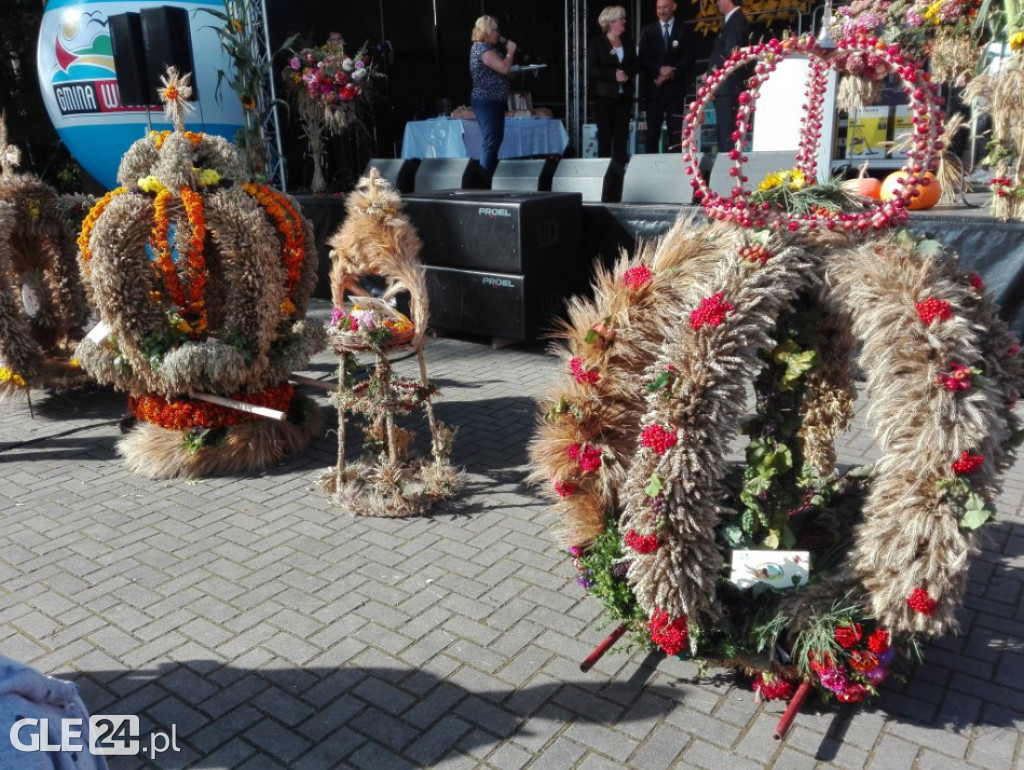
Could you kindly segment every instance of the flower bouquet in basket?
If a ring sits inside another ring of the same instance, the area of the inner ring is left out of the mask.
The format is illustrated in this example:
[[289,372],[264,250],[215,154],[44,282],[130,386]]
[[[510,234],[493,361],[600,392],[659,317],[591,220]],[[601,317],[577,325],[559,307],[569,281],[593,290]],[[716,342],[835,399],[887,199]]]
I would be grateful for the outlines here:
[[414,334],[414,327],[411,321],[382,299],[364,296],[351,297],[353,304],[350,310],[336,307],[332,311],[329,332],[333,345],[337,351],[348,350],[374,350],[405,345],[411,340]]
[[322,170],[324,146],[322,137],[339,133],[358,119],[359,104],[366,99],[367,90],[377,75],[366,44],[353,55],[346,54],[343,42],[339,41],[294,52],[282,74],[284,85],[296,101],[300,119],[310,144],[310,151],[314,161],[313,192],[323,192],[326,188]]

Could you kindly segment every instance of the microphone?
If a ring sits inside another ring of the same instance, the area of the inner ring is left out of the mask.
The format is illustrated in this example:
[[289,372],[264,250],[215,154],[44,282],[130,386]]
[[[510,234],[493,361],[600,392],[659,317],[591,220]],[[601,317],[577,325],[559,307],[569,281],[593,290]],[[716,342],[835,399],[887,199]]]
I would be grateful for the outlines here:
[[508,40],[506,37],[499,35],[496,41],[499,45],[505,46],[508,42]]

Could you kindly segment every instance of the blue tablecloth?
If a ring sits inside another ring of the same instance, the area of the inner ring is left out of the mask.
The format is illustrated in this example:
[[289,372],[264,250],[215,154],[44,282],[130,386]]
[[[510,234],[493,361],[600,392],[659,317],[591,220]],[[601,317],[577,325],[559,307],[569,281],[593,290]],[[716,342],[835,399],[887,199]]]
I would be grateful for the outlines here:
[[[467,157],[480,158],[481,136],[477,121],[441,117],[423,121],[410,121],[405,126],[401,158],[452,158]],[[552,118],[532,117],[513,118],[506,116],[504,137],[499,153],[499,159],[562,154],[568,144],[568,135],[561,121]]]

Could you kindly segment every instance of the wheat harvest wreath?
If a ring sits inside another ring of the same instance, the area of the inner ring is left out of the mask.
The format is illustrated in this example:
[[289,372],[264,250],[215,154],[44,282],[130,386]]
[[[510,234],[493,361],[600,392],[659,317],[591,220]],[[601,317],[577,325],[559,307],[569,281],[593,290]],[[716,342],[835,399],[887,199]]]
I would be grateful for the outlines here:
[[[566,365],[563,381],[542,404],[543,421],[531,448],[535,480],[547,487],[580,582],[638,642],[678,656],[746,671],[762,699],[788,698],[813,684],[824,696],[855,703],[874,693],[899,654],[913,654],[920,638],[954,631],[979,528],[992,519],[999,473],[1011,463],[1019,426],[1013,408],[1022,386],[1021,352],[977,275],[965,273],[944,247],[891,228],[902,220],[914,187],[941,149],[936,93],[918,66],[890,46],[884,56],[915,102],[917,144],[909,157],[904,191],[888,209],[845,195],[840,185],[818,180],[813,144],[820,135],[820,83],[837,58],[803,38],[743,48],[703,86],[684,130],[684,156],[694,172],[698,158],[691,142],[701,111],[729,70],[756,62],[736,123],[741,138],[755,108],[759,87],[782,58],[794,52],[811,56],[802,142],[794,169],[781,170],[748,187],[742,150],[733,151],[735,190],[730,198],[714,195],[694,176],[712,222],[682,217],[659,243],[595,275],[593,300],[573,299],[558,349]],[[837,468],[834,443],[853,415],[855,367],[860,370],[880,460],[871,468]],[[876,50],[876,40],[859,38],[839,42],[840,50]],[[744,463],[729,463],[727,457],[738,434],[745,436]]]
[[84,222],[79,240],[80,259],[86,284],[102,322],[78,347],[79,361],[96,380],[127,392],[135,425],[118,446],[133,471],[152,478],[191,477],[259,470],[306,446],[318,428],[319,414],[313,401],[296,393],[287,378],[327,344],[323,326],[306,320],[307,303],[315,280],[316,255],[311,228],[289,196],[245,179],[238,151],[221,137],[185,131],[182,115],[188,94],[188,75],[181,79],[172,68],[161,91],[175,131],[151,133],[131,146],[119,168],[120,186],[97,203]]

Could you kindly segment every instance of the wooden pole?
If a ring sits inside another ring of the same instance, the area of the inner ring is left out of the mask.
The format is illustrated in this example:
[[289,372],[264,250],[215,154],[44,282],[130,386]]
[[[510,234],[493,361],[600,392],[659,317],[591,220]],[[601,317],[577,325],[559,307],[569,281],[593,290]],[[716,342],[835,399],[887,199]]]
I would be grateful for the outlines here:
[[810,680],[805,678],[801,683],[796,692],[790,700],[787,708],[777,724],[773,736],[775,740],[781,740],[787,733],[795,720],[795,718],[811,690],[811,684]]
[[589,671],[596,663],[616,642],[627,630],[626,624],[621,624],[598,645],[587,657],[580,665],[580,669],[583,673]]

